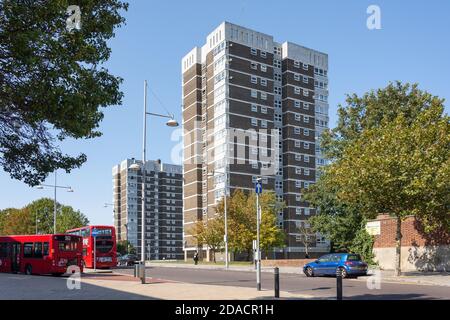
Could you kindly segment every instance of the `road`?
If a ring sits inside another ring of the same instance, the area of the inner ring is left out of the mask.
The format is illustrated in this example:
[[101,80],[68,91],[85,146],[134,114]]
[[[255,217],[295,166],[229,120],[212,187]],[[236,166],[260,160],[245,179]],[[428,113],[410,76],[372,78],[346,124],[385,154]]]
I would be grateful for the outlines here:
[[[344,279],[344,286],[343,291],[344,299],[369,300],[379,299],[386,300],[421,299],[431,300],[432,299],[450,299],[450,287],[438,286],[419,285],[403,283],[381,283],[380,289],[369,290],[367,284],[367,277],[361,277],[357,279]],[[232,286],[243,287],[256,287],[254,272],[198,269],[176,267],[147,267],[147,277],[153,277],[172,281],[176,281],[195,284]],[[324,277],[307,278],[306,276],[297,274],[280,274],[280,290],[295,293],[309,295],[316,299],[334,299],[336,296],[336,278]],[[273,290],[274,282],[273,274],[269,273],[262,273],[262,289]],[[133,269],[125,268],[121,269],[116,269],[115,272],[126,274],[133,274]]]

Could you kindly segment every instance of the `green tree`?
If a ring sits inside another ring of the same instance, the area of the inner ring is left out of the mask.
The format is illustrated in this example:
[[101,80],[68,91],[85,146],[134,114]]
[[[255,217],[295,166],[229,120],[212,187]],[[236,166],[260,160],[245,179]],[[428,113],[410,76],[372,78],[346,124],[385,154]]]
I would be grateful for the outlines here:
[[387,213],[397,218],[396,253],[396,273],[400,275],[401,224],[403,219],[407,216],[412,215],[418,218],[424,225],[426,231],[430,232],[440,228],[450,231],[450,191],[448,180],[450,173],[450,118],[443,114],[443,105],[434,104],[418,114],[415,119],[410,119],[402,113],[393,119],[383,119],[380,126],[366,129],[362,131],[359,137],[345,146],[339,159],[324,170],[333,177],[333,182],[338,190],[337,196],[342,202],[350,204],[357,204],[364,216],[372,218],[381,213]]
[[121,254],[122,255],[124,255],[128,253],[131,254],[135,254],[136,252],[135,248],[133,246],[129,241],[125,240],[122,240],[117,242],[117,252]]
[[[247,254],[247,259],[250,259],[253,247],[253,240],[256,240],[256,196],[253,192],[249,194],[237,189],[227,201],[228,233],[230,249],[235,252],[243,252]],[[275,192],[265,192],[260,196],[261,216],[260,243],[261,249],[268,253],[271,249],[284,246],[284,232],[277,225],[277,212],[281,211],[285,207],[284,203],[277,201]],[[222,218],[224,214],[224,203],[223,200],[218,203],[216,210]]]
[[100,108],[120,104],[123,95],[119,88],[122,79],[111,75],[104,65],[112,53],[106,42],[115,36],[114,30],[124,24],[125,20],[121,15],[122,10],[127,10],[128,5],[118,0],[78,0],[74,2],[81,8],[81,30],[66,31],[67,7],[75,3],[65,0],[40,0],[30,1],[2,0],[0,5],[0,165],[15,179],[21,180],[30,185],[36,185],[42,182],[49,173],[61,168],[67,172],[82,165],[87,160],[85,155],[72,156],[63,154],[55,144],[55,140],[61,141],[67,138],[80,139],[99,137],[101,133],[97,130],[104,115]]
[[[38,221],[37,225],[37,229],[40,234],[53,234],[53,225],[54,201],[47,198],[42,198],[31,203],[25,207],[20,209],[6,209],[0,212],[0,232],[5,235],[10,234],[34,234],[36,231],[36,220]],[[89,225],[89,220],[84,214],[77,210],[74,210],[71,206],[67,206],[57,203],[57,217],[56,221],[57,233],[63,233],[68,230]]]
[[[373,218],[380,212],[402,217],[408,214],[414,214],[422,220],[428,233],[437,228],[448,229],[449,191],[445,176],[449,176],[448,155],[444,152],[448,145],[448,117],[443,117],[444,100],[419,89],[417,84],[412,85],[395,82],[384,88],[367,93],[362,96],[348,95],[345,106],[339,106],[338,111],[339,120],[336,128],[323,134],[321,138],[321,147],[331,164],[321,176],[317,184],[308,191],[305,198],[319,208],[319,214],[311,220],[312,227],[323,234],[327,235],[338,248],[355,249],[354,243],[366,239],[370,245],[371,239],[364,236],[363,227],[366,218]],[[392,168],[387,167],[382,158],[387,148]],[[374,194],[369,194],[370,188],[355,188],[358,183],[363,184],[367,183],[373,187]],[[383,193],[395,203],[384,201],[372,201],[376,197],[382,198]],[[403,206],[403,213],[396,213],[402,201],[408,201]],[[441,123],[441,130],[430,129],[437,123]],[[375,150],[365,146],[367,139],[372,147],[376,145]],[[352,181],[343,189],[343,184],[346,179]],[[397,128],[402,135],[396,136]],[[392,188],[388,188],[384,183],[391,184]],[[392,127],[393,122],[397,122],[397,127]],[[357,160],[362,165],[354,166]],[[431,116],[427,121],[424,114]],[[401,217],[397,226],[401,227]],[[401,257],[397,256],[397,266]],[[396,238],[401,239],[400,231]],[[388,124],[392,126],[383,131]],[[399,147],[395,155],[397,142]],[[368,160],[377,155],[376,159]],[[409,130],[414,124],[414,130]],[[417,161],[414,166],[411,161]],[[425,138],[428,134],[431,139]],[[352,185],[355,189],[349,190]],[[414,144],[416,138],[418,143]]]
[[364,218],[356,206],[351,206],[341,202],[337,198],[337,192],[338,190],[333,182],[333,177],[325,172],[320,177],[316,184],[312,185],[308,190],[305,190],[304,199],[313,207],[317,208],[317,214],[309,219],[312,231],[320,233],[330,241],[332,252],[337,251],[349,251],[358,232],[363,225]]
[[200,245],[205,245],[209,248],[213,258],[214,263],[216,263],[216,252],[220,252],[222,250],[224,241],[224,222],[223,217],[219,216],[205,222],[203,221],[198,221],[195,228],[195,232],[192,234]]
[[30,212],[26,209],[19,209],[9,208],[2,211],[3,220],[0,232],[1,235],[18,235],[35,234],[35,224],[33,220]]

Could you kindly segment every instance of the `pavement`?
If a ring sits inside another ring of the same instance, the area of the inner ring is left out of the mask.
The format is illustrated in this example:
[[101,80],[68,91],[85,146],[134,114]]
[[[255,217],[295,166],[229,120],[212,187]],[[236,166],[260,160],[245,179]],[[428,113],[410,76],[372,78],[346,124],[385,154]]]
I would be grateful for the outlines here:
[[[140,280],[128,275],[99,272],[99,273],[90,272],[82,275],[79,283],[79,288],[73,285],[74,281],[70,277],[32,276],[17,274],[0,274],[0,300],[20,300],[24,299],[37,300],[46,300],[50,299],[59,300],[138,300],[228,300],[267,300],[274,299],[272,291],[266,290],[258,291],[253,288],[244,288],[232,286],[206,285],[192,284],[153,278],[146,278],[146,284],[142,285]],[[298,293],[280,292],[282,299],[308,299],[312,296]]]
[[[143,285],[138,278],[133,277],[133,268],[118,268],[108,272],[100,270],[96,272],[88,269],[80,276],[58,277],[0,273],[0,300],[19,300],[23,299],[40,300],[52,299],[61,300],[147,300],[151,299],[190,300],[265,300],[274,299],[274,278],[267,267],[261,276],[262,291],[256,291],[255,273],[253,268],[244,266],[227,270],[221,270],[212,266],[162,266],[158,264],[152,265],[146,269],[147,283]],[[421,300],[450,299],[450,291],[447,286],[427,285],[408,282],[390,282],[375,275],[356,279],[343,279],[343,292],[344,300],[404,300],[416,299]],[[332,277],[320,277],[308,278],[302,274],[286,273],[280,271],[280,296],[282,300],[324,300],[336,300],[336,279]],[[428,281],[447,280],[438,275],[432,275]],[[247,269],[242,271],[233,269]]]
[[[421,285],[444,286],[450,286],[450,273],[442,272],[406,272],[401,275],[403,276],[396,276],[393,270],[388,270],[370,269],[368,273],[369,276],[379,276],[383,282],[390,283],[404,283]],[[216,270],[226,270],[225,266],[220,264],[216,265],[202,264],[197,265],[185,263],[146,262],[146,266],[151,267],[178,268],[186,269],[187,268],[193,269]],[[299,267],[279,267],[279,272],[285,274],[292,274],[303,275],[303,270]],[[230,265],[228,270],[250,272],[255,270],[254,266],[236,265]],[[262,267],[260,271],[273,274],[275,268],[271,267]]]

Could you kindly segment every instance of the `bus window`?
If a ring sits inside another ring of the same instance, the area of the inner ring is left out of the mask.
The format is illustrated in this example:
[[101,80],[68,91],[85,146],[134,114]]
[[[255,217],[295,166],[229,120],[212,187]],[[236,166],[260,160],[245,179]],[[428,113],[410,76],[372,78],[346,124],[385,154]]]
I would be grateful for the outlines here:
[[4,242],[6,243],[0,243],[0,258],[4,258],[8,257],[8,243]]
[[32,256],[33,247],[33,243],[24,243],[24,249],[23,256],[26,258],[31,258]]
[[34,243],[34,255],[33,253],[34,258],[41,258],[43,257],[42,250],[42,244],[41,242],[38,242]]
[[84,239],[85,238],[90,236],[90,232],[89,228],[85,228],[81,230],[81,235]]
[[99,236],[112,236],[112,230],[110,229],[97,229],[98,235]]
[[48,256],[49,254],[49,242],[44,242],[43,245],[43,256]]
[[58,243],[58,248],[60,252],[65,251],[76,251],[78,246],[78,243],[74,241],[61,241],[59,242]]

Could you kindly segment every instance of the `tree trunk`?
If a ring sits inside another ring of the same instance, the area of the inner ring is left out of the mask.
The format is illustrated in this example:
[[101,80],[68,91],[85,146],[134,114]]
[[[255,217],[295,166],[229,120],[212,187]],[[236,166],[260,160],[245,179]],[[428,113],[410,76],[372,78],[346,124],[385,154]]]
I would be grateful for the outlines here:
[[401,229],[402,221],[400,216],[397,217],[396,236],[396,247],[395,266],[395,272],[396,276],[400,276],[401,274],[401,242],[402,236]]

